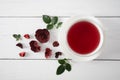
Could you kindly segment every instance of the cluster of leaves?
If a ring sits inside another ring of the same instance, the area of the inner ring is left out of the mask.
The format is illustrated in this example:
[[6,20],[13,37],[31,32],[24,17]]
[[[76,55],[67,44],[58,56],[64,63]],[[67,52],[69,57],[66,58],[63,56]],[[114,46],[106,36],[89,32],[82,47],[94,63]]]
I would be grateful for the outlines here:
[[55,28],[53,27],[59,28],[62,24],[62,22],[58,22],[58,17],[57,16],[53,16],[53,17],[47,15],[43,15],[42,17],[43,21],[47,24],[47,29],[49,30]]
[[13,34],[13,36],[16,40],[17,41],[21,39],[21,35],[19,34]]
[[60,64],[57,69],[56,74],[58,75],[62,74],[65,70],[70,71],[71,71],[71,66],[68,60],[66,59],[59,59],[58,62]]

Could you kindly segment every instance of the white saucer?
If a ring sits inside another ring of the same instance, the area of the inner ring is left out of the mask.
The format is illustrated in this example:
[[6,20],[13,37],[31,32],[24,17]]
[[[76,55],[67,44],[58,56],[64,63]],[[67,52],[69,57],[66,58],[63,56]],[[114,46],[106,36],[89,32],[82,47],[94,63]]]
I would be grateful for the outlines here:
[[[66,56],[66,57],[71,59],[75,61],[87,61],[92,60],[99,56],[101,53],[102,48],[104,39],[104,36],[101,22],[97,19],[94,17],[87,16],[83,16],[79,17],[81,16],[78,16],[71,18],[66,22],[63,23],[61,27],[58,35],[58,39],[61,46],[61,48],[63,52]],[[87,21],[95,25],[99,31],[100,33],[100,42],[98,46],[94,51],[90,53],[85,55],[81,55],[77,53],[70,48],[68,43],[67,40],[67,34],[71,26],[77,22],[79,21]]]

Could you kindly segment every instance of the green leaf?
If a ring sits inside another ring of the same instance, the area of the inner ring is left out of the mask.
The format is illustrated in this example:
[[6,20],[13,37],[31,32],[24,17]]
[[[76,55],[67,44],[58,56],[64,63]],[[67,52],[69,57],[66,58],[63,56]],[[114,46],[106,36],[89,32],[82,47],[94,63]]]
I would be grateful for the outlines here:
[[63,59],[61,59],[57,61],[61,64],[65,64],[65,60]]
[[58,23],[56,28],[59,28],[62,24],[62,22],[60,22]]
[[17,34],[13,34],[13,37],[16,38],[17,38]]
[[68,61],[66,60],[68,59],[64,58],[65,61]]
[[21,36],[20,34],[13,34],[13,36],[16,40],[16,41],[20,40]]
[[67,66],[65,67],[67,71],[71,71],[71,65],[68,63],[64,64]]
[[18,34],[18,38],[22,37],[20,36],[22,35]]
[[51,22],[51,17],[47,15],[43,15],[43,17],[42,17],[44,22],[48,24]]
[[49,30],[53,28],[53,25],[52,24],[48,24],[47,27],[48,31]]
[[56,74],[58,75],[62,74],[65,70],[65,66],[61,65],[57,68],[57,70]]
[[54,26],[58,21],[58,17],[56,16],[52,18],[51,22]]

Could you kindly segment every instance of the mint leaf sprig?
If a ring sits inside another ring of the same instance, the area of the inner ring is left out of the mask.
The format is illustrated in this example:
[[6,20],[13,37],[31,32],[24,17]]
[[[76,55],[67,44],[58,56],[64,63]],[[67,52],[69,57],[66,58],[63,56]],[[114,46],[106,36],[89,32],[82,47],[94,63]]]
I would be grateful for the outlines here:
[[19,34],[13,34],[13,37],[17,40],[15,41],[19,41],[21,39],[21,35]]
[[53,17],[47,15],[43,15],[42,17],[43,21],[47,24],[47,29],[50,30],[54,28],[54,27],[59,28],[62,24],[62,22],[58,22],[58,17],[57,16],[53,16]]
[[67,59],[59,59],[58,62],[60,64],[57,69],[56,74],[58,75],[62,74],[66,69],[68,72],[71,71],[72,67],[71,69],[71,65]]

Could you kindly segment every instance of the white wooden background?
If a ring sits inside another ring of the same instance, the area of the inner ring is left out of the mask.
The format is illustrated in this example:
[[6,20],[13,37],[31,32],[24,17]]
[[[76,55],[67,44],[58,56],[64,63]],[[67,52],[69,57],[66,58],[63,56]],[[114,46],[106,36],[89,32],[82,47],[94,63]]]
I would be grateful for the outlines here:
[[[100,80],[104,79],[109,80],[119,80],[120,78],[120,60],[119,62],[120,56],[120,13],[119,9],[120,5],[120,0],[0,0],[0,52],[0,58],[20,58],[16,52],[18,52],[18,48],[15,47],[15,42],[10,35],[16,32],[17,33],[24,33],[24,32],[33,34],[32,33],[42,25],[44,25],[45,24],[41,23],[41,18],[36,18],[44,14],[52,15],[65,16],[85,15],[100,16],[99,18],[102,23],[103,23],[105,32],[106,34],[106,40],[103,52],[97,59],[96,61],[86,62],[72,63],[72,71],[68,73],[67,71],[63,74],[59,76],[56,75],[56,69],[58,65],[57,61],[53,60],[0,60],[0,80],[52,80],[82,80]],[[31,54],[31,55],[26,58],[39,58],[39,55],[37,55]],[[22,17],[26,17],[24,16],[32,17],[34,18],[19,18]],[[68,18],[62,18],[65,22]],[[18,30],[19,28],[19,31],[15,31]]]

